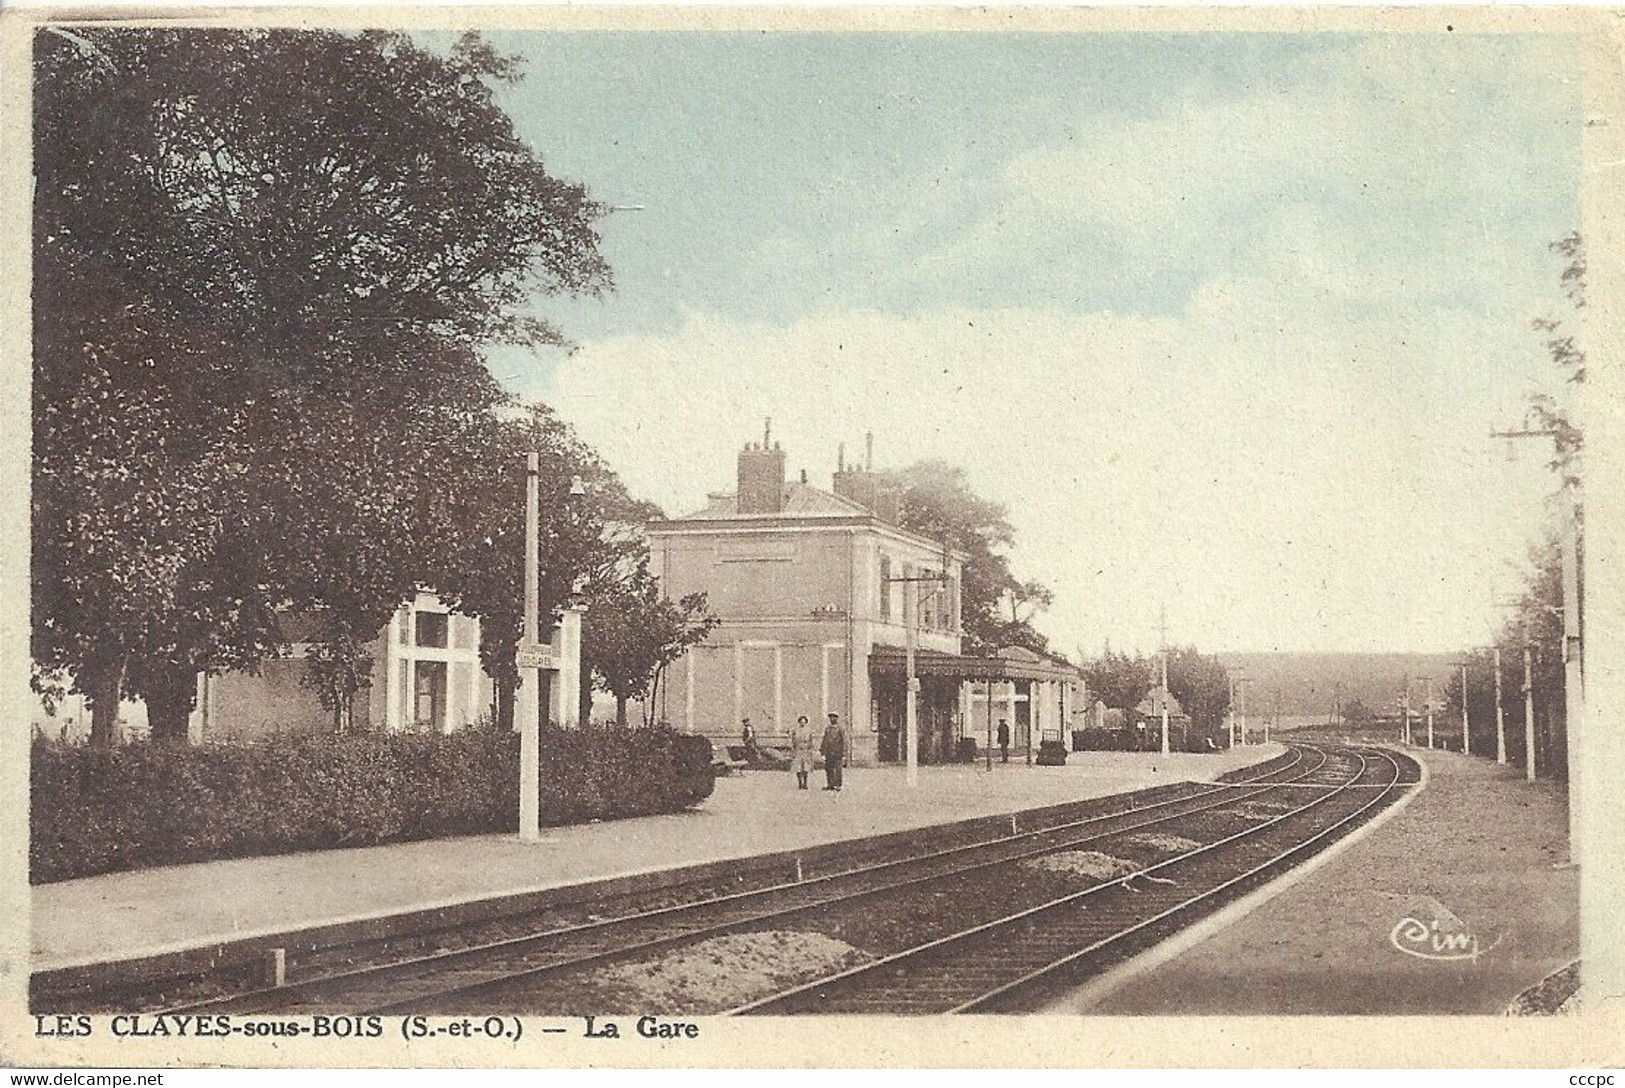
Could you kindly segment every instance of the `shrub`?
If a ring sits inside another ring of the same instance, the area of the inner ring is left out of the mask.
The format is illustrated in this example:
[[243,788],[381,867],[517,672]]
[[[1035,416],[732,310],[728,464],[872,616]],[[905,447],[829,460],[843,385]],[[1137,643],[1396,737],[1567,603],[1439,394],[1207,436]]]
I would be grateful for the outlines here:
[[[449,734],[366,734],[287,736],[254,743],[189,746],[140,743],[105,750],[38,739],[32,744],[30,880],[43,883],[121,870],[215,859],[517,830],[518,738],[512,733],[469,728]],[[544,730],[539,763],[543,821],[553,825],[676,811],[698,804],[713,791],[709,741],[663,729]]]
[[978,744],[974,737],[965,736],[959,738],[956,745],[954,757],[956,762],[963,763],[972,763],[978,758]]
[[1135,736],[1133,731],[1095,728],[1087,728],[1072,731],[1073,751],[1099,751],[1132,750],[1135,745]]
[[1067,757],[1067,748],[1060,740],[1045,740],[1040,742],[1036,761],[1039,766],[1060,766],[1065,764]]

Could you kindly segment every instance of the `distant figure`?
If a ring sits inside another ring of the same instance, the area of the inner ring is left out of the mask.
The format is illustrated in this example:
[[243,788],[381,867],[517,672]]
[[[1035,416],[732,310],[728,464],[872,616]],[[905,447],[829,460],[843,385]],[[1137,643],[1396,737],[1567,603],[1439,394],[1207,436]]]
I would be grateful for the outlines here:
[[997,734],[997,742],[1001,752],[1001,761],[1005,763],[1009,762],[1009,753],[1010,731],[1006,720],[1001,718],[998,725]]
[[755,732],[749,718],[742,719],[742,741],[745,761],[755,763],[757,755],[757,745]]
[[829,723],[823,735],[820,748],[825,761],[826,790],[840,791],[842,787],[842,771],[844,760],[847,755],[847,743],[845,735],[839,724],[839,714],[829,713]]
[[795,773],[798,789],[807,791],[809,775],[814,765],[815,738],[807,716],[802,715],[798,719],[791,736],[792,757],[791,768]]

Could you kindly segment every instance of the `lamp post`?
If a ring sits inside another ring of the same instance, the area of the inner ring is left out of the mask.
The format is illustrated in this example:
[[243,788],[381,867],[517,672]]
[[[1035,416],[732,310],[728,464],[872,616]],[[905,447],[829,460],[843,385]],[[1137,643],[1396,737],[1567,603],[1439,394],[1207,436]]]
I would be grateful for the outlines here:
[[[946,571],[914,575],[905,575],[884,579],[888,584],[896,582],[905,584],[906,640],[906,685],[905,718],[906,783],[910,788],[918,786],[918,735],[917,695],[919,690],[919,680],[916,674],[916,648],[918,633],[919,583],[928,582],[940,586],[949,579]],[[991,682],[989,688],[989,714],[991,715]]]

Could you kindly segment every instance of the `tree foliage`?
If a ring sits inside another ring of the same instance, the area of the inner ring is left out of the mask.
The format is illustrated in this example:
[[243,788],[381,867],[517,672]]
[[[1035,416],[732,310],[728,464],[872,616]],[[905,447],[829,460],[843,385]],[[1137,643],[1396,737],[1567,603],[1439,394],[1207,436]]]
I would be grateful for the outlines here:
[[33,653],[43,671],[68,671],[94,701],[94,738],[106,742],[120,692],[146,697],[155,734],[183,731],[195,670],[253,667],[285,646],[278,615],[319,608],[330,652],[360,645],[418,585],[455,589],[459,571],[447,564],[471,464],[488,463],[502,436],[492,412],[505,398],[479,357],[488,342],[557,343],[560,333],[527,309],[535,294],[602,291],[610,283],[592,224],[601,212],[579,185],[553,178],[494,101],[491,83],[517,79],[517,66],[471,35],[443,56],[390,32],[88,28],[39,32],[35,65]]
[[978,496],[966,483],[964,469],[939,461],[924,461],[886,475],[902,490],[901,517],[904,527],[966,553],[961,590],[961,612],[966,653],[987,653],[1012,644],[1047,653],[1049,641],[1031,625],[1033,617],[1053,603],[1052,591],[1035,581],[1021,581],[1011,572],[1007,550],[1014,544],[1014,533],[1004,506]]
[[626,726],[628,702],[638,700],[644,704],[645,725],[656,725],[658,688],[667,667],[693,646],[703,642],[720,620],[708,610],[705,593],[692,593],[676,601],[664,598],[643,559],[605,591],[596,606],[588,610],[583,630],[583,654],[599,688],[615,698],[617,725]]
[[1132,710],[1144,700],[1156,682],[1156,663],[1148,657],[1112,651],[1108,646],[1099,658],[1088,660],[1083,667],[1084,678],[1091,698],[1100,700],[1109,707],[1127,710]]
[[1200,729],[1215,729],[1222,723],[1230,706],[1229,673],[1216,656],[1201,653],[1192,645],[1169,650],[1168,663],[1168,687],[1171,694],[1177,699],[1194,726]]

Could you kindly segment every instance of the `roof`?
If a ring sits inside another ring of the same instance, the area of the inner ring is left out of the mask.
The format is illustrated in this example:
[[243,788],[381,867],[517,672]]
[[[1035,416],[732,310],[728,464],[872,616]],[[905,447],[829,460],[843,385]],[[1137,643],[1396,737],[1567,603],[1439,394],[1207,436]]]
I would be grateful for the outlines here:
[[[916,653],[915,672],[916,676],[930,676],[964,680],[1065,680],[1073,678],[1076,673],[1072,668],[1063,669],[1042,660],[1028,661],[1013,657],[997,656],[984,658],[919,649]],[[870,673],[906,675],[906,650],[891,646],[875,646],[869,654]]]
[[676,521],[729,520],[743,517],[758,518],[857,517],[870,516],[872,512],[860,504],[806,484],[792,482],[783,485],[784,502],[781,511],[745,514],[739,513],[737,494],[712,494],[708,505],[701,510],[672,519]]
[[[709,504],[701,510],[669,519],[652,519],[647,526],[651,535],[662,532],[685,531],[704,531],[712,521],[745,523],[744,527],[770,529],[786,524],[871,525],[935,551],[944,551],[943,543],[878,517],[866,506],[807,484],[791,482],[783,484],[784,503],[778,512],[740,513],[736,493],[714,493],[709,496]],[[969,555],[956,548],[946,548],[947,554],[962,563],[968,561]]]

